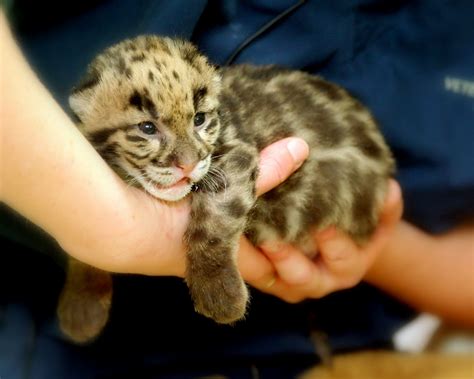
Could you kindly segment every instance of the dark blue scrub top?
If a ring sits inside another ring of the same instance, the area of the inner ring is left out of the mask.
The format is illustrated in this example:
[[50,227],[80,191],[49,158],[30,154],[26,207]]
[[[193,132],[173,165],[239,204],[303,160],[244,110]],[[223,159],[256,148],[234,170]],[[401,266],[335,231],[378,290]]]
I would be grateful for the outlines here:
[[[90,346],[75,346],[64,340],[58,330],[54,314],[57,297],[63,281],[63,257],[54,243],[44,238],[25,221],[4,208],[0,222],[2,261],[0,268],[0,378],[171,377],[195,377],[201,374],[231,372],[232,377],[251,377],[255,366],[269,378],[292,378],[291,358],[301,367],[313,362],[314,350],[309,337],[310,325],[308,314],[314,314],[314,323],[327,334],[333,349],[338,351],[372,347],[389,347],[392,333],[413,314],[410,310],[366,284],[328,296],[321,300],[291,305],[255,291],[247,320],[232,327],[218,325],[194,313],[185,286],[180,279],[117,275],[111,320],[103,335]],[[406,219],[431,232],[445,231],[474,214],[474,159],[472,154],[474,135],[474,1],[351,1],[310,1],[258,38],[238,55],[235,63],[277,64],[309,71],[341,84],[366,103],[376,116],[397,159],[399,180],[404,190]],[[28,58],[48,88],[66,110],[68,94],[96,53],[121,39],[149,33],[191,38],[216,64],[222,64],[244,40],[295,2],[287,0],[208,1],[92,0],[64,5],[23,0],[14,2],[11,11],[18,38]]]

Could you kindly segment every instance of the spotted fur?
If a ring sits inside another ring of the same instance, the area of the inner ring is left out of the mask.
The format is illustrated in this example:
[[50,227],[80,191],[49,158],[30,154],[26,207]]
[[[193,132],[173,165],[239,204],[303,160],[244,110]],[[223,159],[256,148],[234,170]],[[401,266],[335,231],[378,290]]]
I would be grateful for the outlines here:
[[[298,245],[309,254],[315,253],[307,234],[310,229],[335,225],[349,234],[359,243],[363,243],[374,230],[386,189],[387,179],[394,173],[394,162],[373,118],[366,108],[343,89],[318,77],[273,66],[258,67],[243,65],[217,70],[188,42],[174,39],[146,36],[122,42],[108,49],[92,62],[84,79],[70,96],[70,105],[80,122],[78,126],[106,161],[127,181],[141,187],[155,197],[168,201],[178,200],[191,193],[192,208],[190,222],[184,238],[187,249],[186,280],[196,311],[221,323],[231,323],[245,316],[249,293],[235,265],[239,236],[244,233],[256,244],[269,240],[278,239]],[[310,156],[300,169],[280,186],[257,199],[255,189],[260,149],[286,136],[300,136],[310,144]],[[95,289],[78,285],[78,280],[68,279],[60,301],[59,316],[63,331],[77,341],[86,341],[96,336],[105,324],[71,317],[72,309],[89,306]],[[108,283],[109,274],[75,262],[69,267],[68,278],[84,276],[84,270]],[[107,299],[102,309],[106,321],[110,303]],[[79,287],[82,291],[82,300],[76,295]]]

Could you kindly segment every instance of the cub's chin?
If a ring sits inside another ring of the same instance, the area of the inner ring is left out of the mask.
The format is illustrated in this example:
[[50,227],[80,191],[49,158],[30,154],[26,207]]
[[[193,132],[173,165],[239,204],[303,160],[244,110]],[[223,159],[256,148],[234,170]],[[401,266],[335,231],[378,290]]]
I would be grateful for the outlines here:
[[172,202],[181,200],[191,192],[193,185],[194,184],[185,177],[176,183],[170,186],[163,186],[159,184],[151,182],[143,183],[144,190],[153,196],[159,199]]

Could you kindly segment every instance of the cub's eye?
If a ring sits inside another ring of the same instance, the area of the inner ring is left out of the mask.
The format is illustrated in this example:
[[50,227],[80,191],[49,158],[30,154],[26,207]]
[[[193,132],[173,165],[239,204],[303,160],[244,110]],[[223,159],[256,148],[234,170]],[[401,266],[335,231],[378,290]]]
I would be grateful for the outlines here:
[[136,126],[138,126],[139,130],[145,134],[149,135],[153,135],[156,134],[157,130],[156,126],[151,122],[149,121],[147,121],[145,122],[140,123]]
[[205,123],[206,118],[206,114],[202,112],[199,112],[195,114],[194,119],[194,124],[197,128],[198,127]]

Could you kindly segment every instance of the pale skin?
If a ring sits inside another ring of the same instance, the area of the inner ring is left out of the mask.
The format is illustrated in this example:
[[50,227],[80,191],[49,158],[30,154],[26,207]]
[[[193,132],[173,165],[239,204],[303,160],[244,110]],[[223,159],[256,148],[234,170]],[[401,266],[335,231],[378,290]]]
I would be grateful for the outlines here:
[[[125,185],[105,163],[80,133],[32,72],[13,41],[2,13],[0,20],[1,64],[0,69],[1,179],[1,199],[54,237],[70,255],[93,266],[113,272],[183,276],[185,256],[181,240],[188,221],[189,203],[186,199],[170,206],[152,198],[140,190]],[[244,277],[252,286],[290,302],[295,302],[308,298],[318,298],[337,290],[350,287],[365,280],[419,309],[436,313],[456,323],[474,326],[474,225],[463,226],[435,238],[401,220],[402,198],[400,188],[395,181],[391,181],[377,231],[367,245],[361,248],[342,233],[331,228],[314,234],[319,250],[318,258],[311,260],[294,248],[275,242],[255,249],[243,236],[239,256],[239,267]],[[285,180],[304,161],[309,149],[303,141],[289,137],[262,150],[257,192],[262,194]]]

